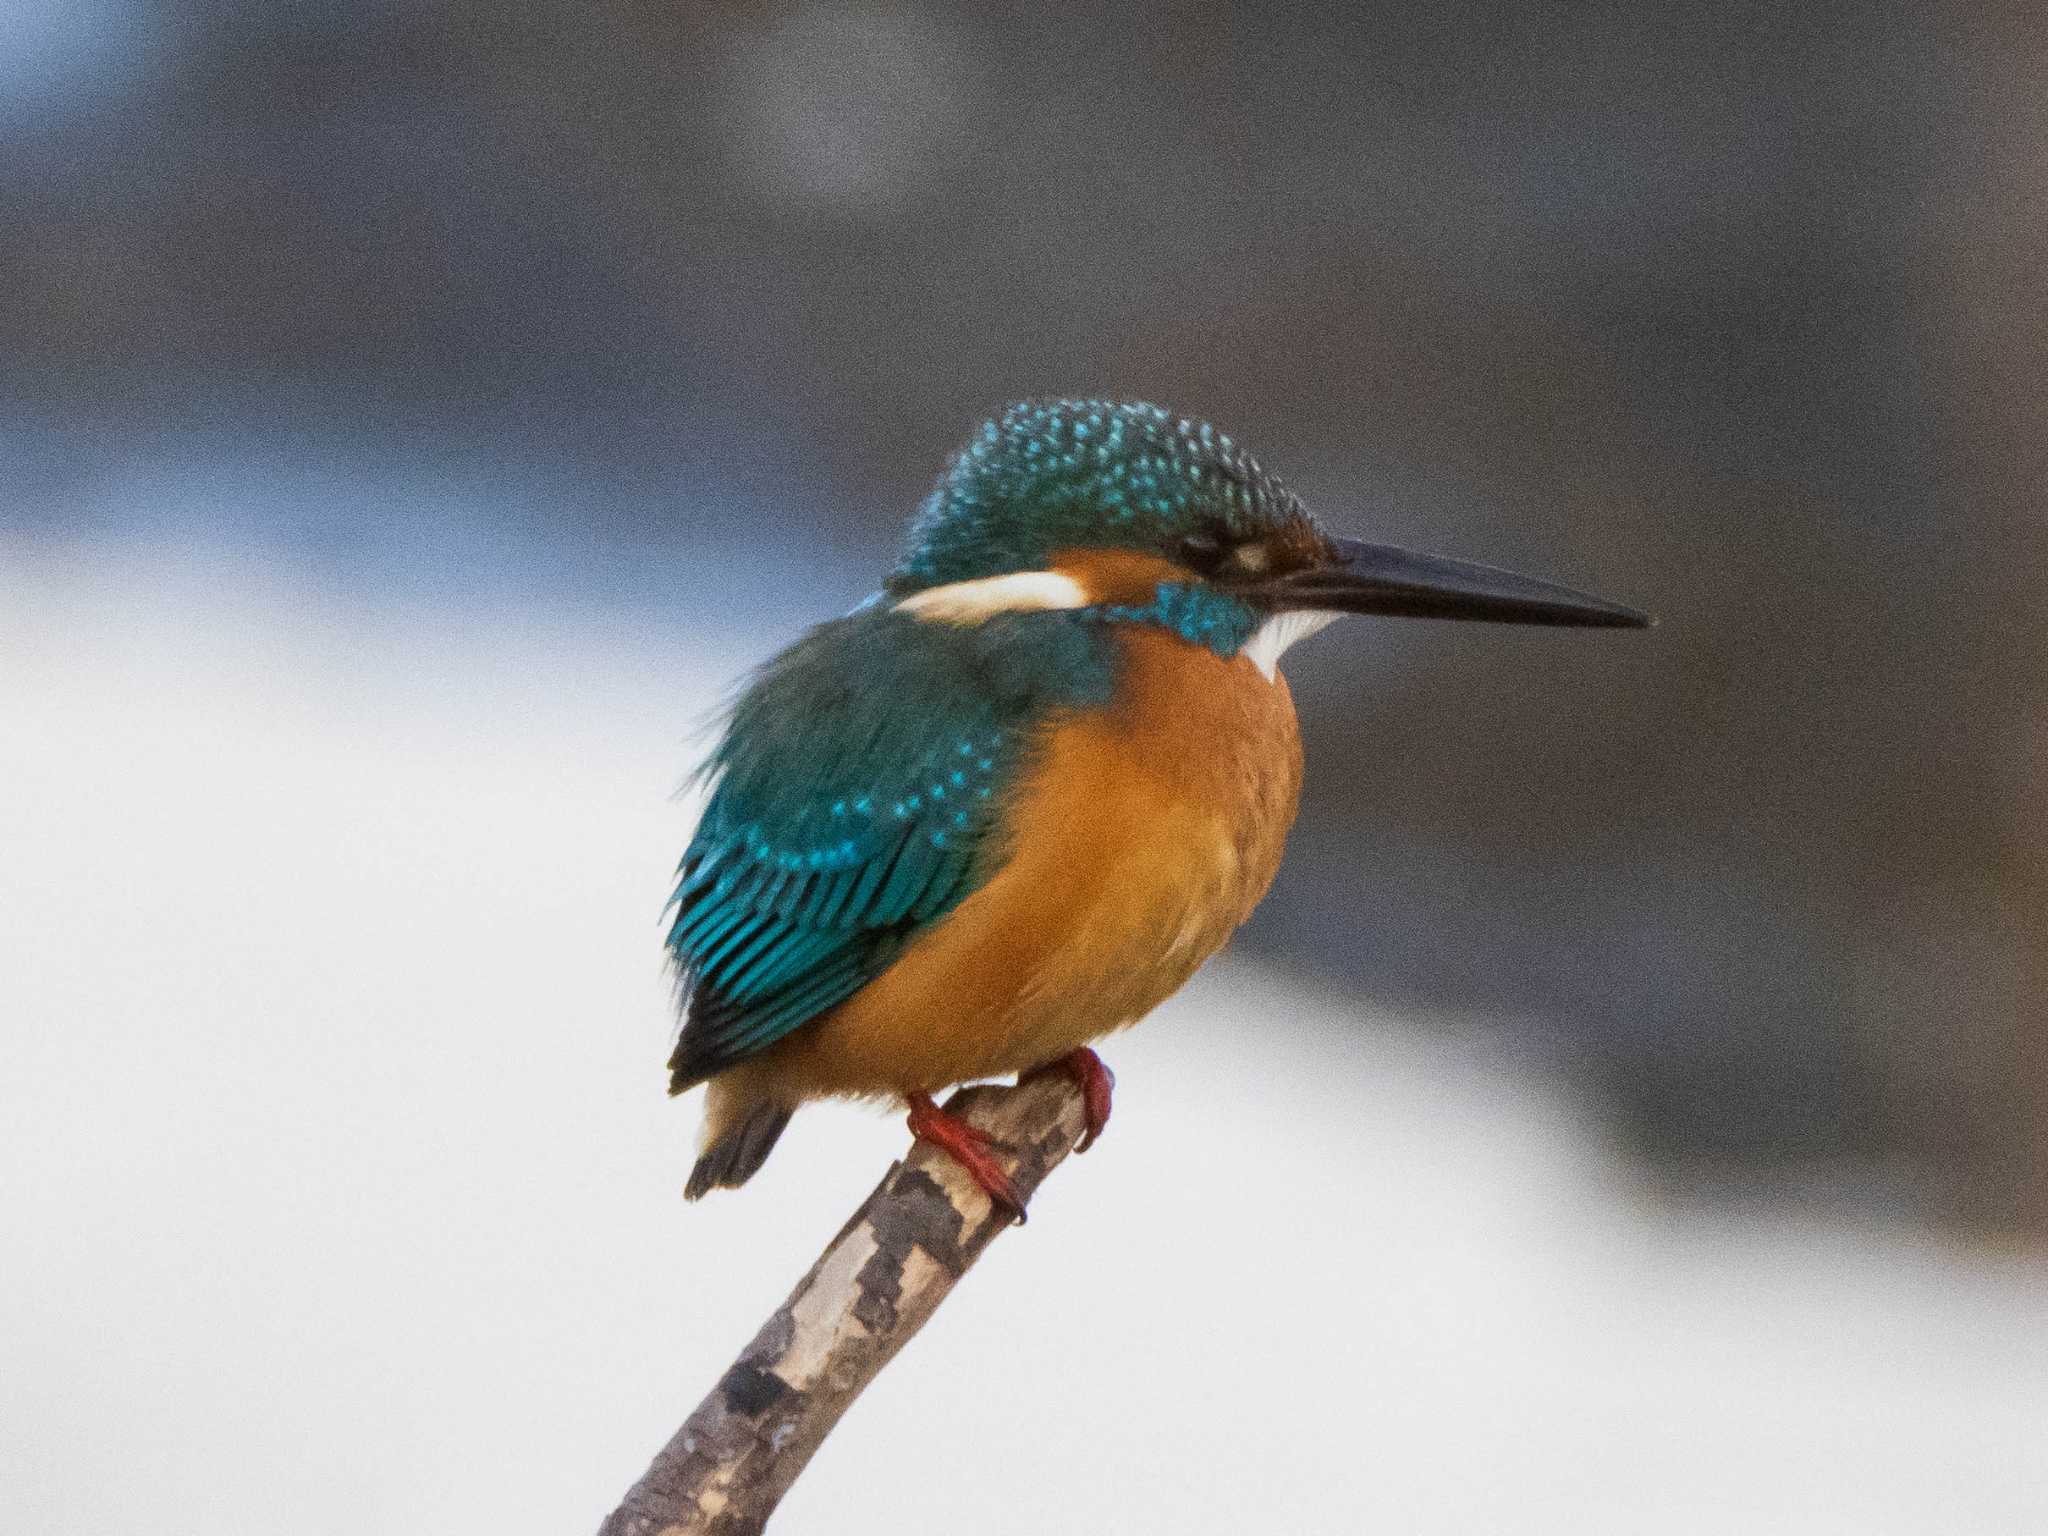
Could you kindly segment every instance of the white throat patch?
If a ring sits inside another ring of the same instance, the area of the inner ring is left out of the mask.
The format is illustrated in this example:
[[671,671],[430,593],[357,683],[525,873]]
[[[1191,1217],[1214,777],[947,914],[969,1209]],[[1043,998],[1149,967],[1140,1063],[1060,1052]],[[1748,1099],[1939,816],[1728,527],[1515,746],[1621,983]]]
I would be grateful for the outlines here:
[[1075,579],[1056,570],[1020,572],[949,584],[918,592],[896,604],[897,610],[922,620],[970,626],[1002,613],[1072,609],[1089,606],[1090,596]]
[[1283,653],[1296,643],[1317,633],[1344,615],[1335,611],[1304,610],[1283,613],[1268,619],[1245,645],[1240,653],[1250,658],[1269,682],[1277,677],[1279,661]]

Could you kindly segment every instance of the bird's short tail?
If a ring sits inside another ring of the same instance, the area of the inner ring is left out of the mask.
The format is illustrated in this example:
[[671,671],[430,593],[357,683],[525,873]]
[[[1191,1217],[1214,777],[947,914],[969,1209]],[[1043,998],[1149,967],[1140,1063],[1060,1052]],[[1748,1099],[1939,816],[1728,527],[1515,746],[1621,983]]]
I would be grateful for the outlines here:
[[706,1135],[700,1155],[693,1168],[685,1188],[685,1199],[696,1200],[714,1188],[736,1188],[744,1184],[765,1162],[792,1116],[793,1108],[772,1100],[758,1099],[749,1104],[729,1106],[720,1102],[719,1083],[713,1082],[706,1108]]

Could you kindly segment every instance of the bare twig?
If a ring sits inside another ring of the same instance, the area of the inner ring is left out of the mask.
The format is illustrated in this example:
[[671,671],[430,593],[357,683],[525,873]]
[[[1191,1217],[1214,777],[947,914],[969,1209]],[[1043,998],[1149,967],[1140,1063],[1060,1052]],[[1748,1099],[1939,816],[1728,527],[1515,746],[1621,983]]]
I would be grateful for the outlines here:
[[[599,1536],[749,1536],[762,1531],[777,1504],[846,1409],[933,1312],[1009,1220],[945,1153],[919,1143],[894,1167],[603,1524]],[[1046,1073],[1011,1087],[977,1087],[957,1093],[946,1107],[989,1136],[1025,1198],[1077,1144],[1084,1130],[1081,1095],[1063,1074]]]

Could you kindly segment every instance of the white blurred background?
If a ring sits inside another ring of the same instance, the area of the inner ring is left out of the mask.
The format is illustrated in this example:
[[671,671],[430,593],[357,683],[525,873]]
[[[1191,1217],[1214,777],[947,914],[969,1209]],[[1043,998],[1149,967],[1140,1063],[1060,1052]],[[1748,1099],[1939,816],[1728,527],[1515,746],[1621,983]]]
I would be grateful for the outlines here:
[[[690,809],[670,797],[691,757],[687,732],[770,631],[712,632],[680,650],[663,631],[530,601],[452,618],[440,604],[344,604],[317,584],[281,582],[244,552],[136,546],[84,560],[11,550],[0,583],[0,1019],[0,1223],[10,1250],[0,1300],[0,1529],[22,1532],[551,1533],[592,1529],[904,1144],[898,1123],[837,1106],[806,1111],[765,1173],[741,1194],[682,1204],[696,1106],[662,1097],[668,1006],[656,921]],[[1665,1196],[1609,1145],[1590,1107],[1480,1020],[1403,1020],[1248,963],[1224,963],[1108,1052],[1121,1080],[1112,1133],[1060,1174],[832,1438],[785,1506],[778,1532],[1133,1531],[2039,1533],[2048,1523],[2048,1264],[1809,1202],[1715,1203]],[[1307,647],[1289,665],[1308,690],[1330,657]]]

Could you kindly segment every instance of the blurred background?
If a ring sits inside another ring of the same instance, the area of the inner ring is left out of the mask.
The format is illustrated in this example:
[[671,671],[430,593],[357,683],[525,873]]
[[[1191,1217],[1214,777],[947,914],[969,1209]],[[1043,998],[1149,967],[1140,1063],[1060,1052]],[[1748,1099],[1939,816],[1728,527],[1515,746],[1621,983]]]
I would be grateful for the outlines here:
[[[2047,30],[2023,8],[1987,5],[951,6],[420,3],[265,7],[28,0],[0,12],[0,1018],[0,1217],[20,1255],[0,1308],[1,1524],[20,1529],[545,1530],[591,1528],[901,1144],[893,1122],[815,1110],[746,1196],[681,1207],[695,1108],[661,1100],[667,1010],[656,919],[691,810],[674,799],[723,687],[773,647],[871,590],[943,457],[991,409],[1030,393],[1148,398],[1225,425],[1341,529],[1546,574],[1659,613],[1644,637],[1357,622],[1290,656],[1310,781],[1287,870],[1228,962],[1113,1051],[1120,1125],[865,1401],[787,1506],[789,1530],[1043,1529],[1076,1516],[1115,1530],[2031,1531],[2048,1526],[2048,525]],[[1200,1254],[1220,1208],[1267,1262]],[[1021,1441],[1057,1470],[1015,1487]]]

